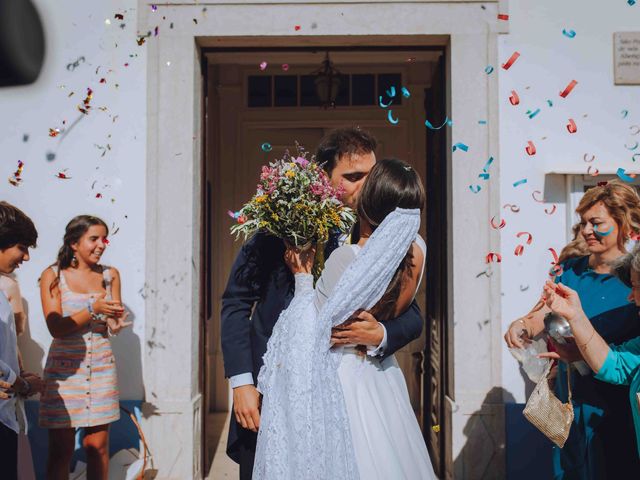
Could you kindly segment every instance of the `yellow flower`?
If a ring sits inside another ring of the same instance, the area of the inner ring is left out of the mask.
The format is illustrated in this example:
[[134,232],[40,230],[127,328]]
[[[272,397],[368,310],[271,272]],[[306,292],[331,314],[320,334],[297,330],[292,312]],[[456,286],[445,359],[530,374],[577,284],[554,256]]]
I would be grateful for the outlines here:
[[293,178],[295,175],[296,174],[292,171],[290,170],[286,172],[285,171],[285,176],[289,178]]
[[259,203],[265,202],[267,199],[267,195],[261,195],[257,197],[256,198],[256,202]]

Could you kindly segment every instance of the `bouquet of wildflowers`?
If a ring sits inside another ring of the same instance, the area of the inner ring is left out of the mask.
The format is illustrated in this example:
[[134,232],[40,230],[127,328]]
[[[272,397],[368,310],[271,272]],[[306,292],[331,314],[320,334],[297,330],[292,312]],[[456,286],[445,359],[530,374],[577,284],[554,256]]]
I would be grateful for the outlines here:
[[305,248],[314,243],[322,244],[328,240],[331,231],[347,232],[355,222],[355,213],[339,200],[342,192],[332,186],[327,175],[320,165],[306,159],[306,153],[298,145],[298,154],[295,158],[287,151],[282,159],[272,162],[267,166],[263,166],[256,192],[252,199],[237,212],[229,212],[237,221],[231,228],[231,233],[238,235],[243,234],[245,239],[258,231],[265,231],[299,248]]

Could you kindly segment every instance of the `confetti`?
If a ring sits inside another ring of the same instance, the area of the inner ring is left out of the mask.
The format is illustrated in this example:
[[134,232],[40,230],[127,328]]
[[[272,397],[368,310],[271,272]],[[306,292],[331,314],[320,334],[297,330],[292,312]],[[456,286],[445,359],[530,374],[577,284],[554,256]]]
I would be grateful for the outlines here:
[[531,245],[533,238],[533,236],[528,232],[518,232],[516,235],[517,238],[519,238],[524,235],[528,236],[527,237],[526,243],[527,245]]
[[563,35],[571,39],[575,37],[576,36],[576,32],[573,30],[569,30],[563,29],[562,32]]
[[410,93],[409,90],[405,87],[401,87],[401,90],[403,97],[408,98],[412,95]]
[[507,14],[498,14],[497,16],[498,20],[508,21],[509,19],[509,15]]
[[484,166],[483,169],[484,172],[488,172],[489,167],[490,167],[494,160],[494,159],[491,155],[487,161]]
[[388,108],[393,102],[393,100],[390,100],[389,103],[385,104],[382,96],[379,96],[379,106],[382,108]]
[[539,203],[545,203],[545,201],[543,197],[539,198],[541,199],[536,198],[538,194],[541,196],[542,196],[542,192],[538,190],[534,190],[536,191],[533,191],[531,195],[532,195],[533,200]]
[[488,264],[494,262],[501,263],[502,259],[501,255],[499,253],[493,252],[489,252],[486,256],[484,261]]
[[556,212],[557,208],[557,205],[553,204],[553,205],[550,211],[548,208],[545,208],[544,211],[547,215],[552,215]]
[[576,80],[572,80],[563,91],[560,92],[560,96],[564,98],[566,98],[571,92],[577,84],[578,83]]
[[526,178],[517,181],[513,183],[513,187],[516,187],[520,185],[528,183]]
[[[598,176],[600,172],[599,171],[598,169],[592,166],[589,166],[587,170],[587,174],[592,175],[590,176],[594,177]],[[592,170],[593,168],[593,172]]]
[[625,148],[632,151],[637,149],[639,145],[639,143],[637,140],[633,145],[629,146],[630,145],[625,144]]
[[633,182],[634,180],[634,176],[628,175],[623,168],[618,168],[616,173],[618,177],[622,180],[626,182]]
[[158,36],[159,31],[159,27],[157,25],[154,29],[154,36]]
[[17,170],[14,172],[12,176],[8,178],[8,182],[12,185],[17,187],[22,181],[21,175],[22,175],[24,164],[23,162],[19,160],[17,166]]
[[91,88],[87,88],[87,95],[83,101],[83,104],[77,106],[78,110],[82,113],[86,115],[88,115],[89,112],[91,108],[90,103],[93,97],[93,92]]
[[530,156],[534,156],[536,153],[536,148],[533,142],[528,140],[527,145],[525,148],[526,153]]
[[496,216],[492,217],[490,221],[490,225],[493,229],[498,230],[504,228],[506,225],[506,221],[503,219],[502,218],[500,224],[496,224],[495,221]]
[[56,128],[49,128],[49,136],[52,137],[56,137],[59,135],[60,131],[60,129]]
[[440,425],[433,425],[432,428],[433,432],[438,433],[440,432]]
[[265,61],[262,61],[259,65],[259,67],[261,71],[265,71],[268,65],[269,64]]
[[295,31],[299,31],[301,30],[301,26],[299,25],[295,25],[294,28]]
[[282,70],[286,72],[287,71],[289,70],[289,65],[285,63],[286,64],[282,64],[281,69],[282,67]]
[[636,1],[637,0],[627,0],[628,5],[631,6],[635,5]]
[[519,96],[518,96],[517,92],[512,90],[509,99],[510,103],[515,106],[516,104],[517,106],[520,102]]
[[392,110],[390,110],[388,111],[388,115],[387,117],[389,122],[394,125],[398,124],[399,120],[400,119],[394,119]]
[[524,246],[520,244],[518,245],[517,245],[514,251],[514,255],[517,256],[521,256],[524,252]]
[[154,12],[158,11],[157,10],[157,5],[153,4],[149,7],[151,7],[151,11]]
[[391,86],[390,89],[386,90],[385,93],[386,93],[388,97],[395,97],[396,95],[396,90],[394,86]]
[[80,56],[74,61],[67,64],[66,68],[67,70],[72,72],[79,67],[81,63],[85,63],[85,61],[86,61],[84,56]]
[[547,103],[549,107],[553,107],[553,103],[552,100],[548,99],[547,102]]
[[425,126],[430,129],[433,130],[438,130],[444,127],[445,125],[452,126],[452,120],[451,120],[447,117],[445,117],[445,119],[443,123],[438,127],[434,127],[429,120],[425,120]]
[[520,285],[520,291],[522,292],[526,291],[530,288],[529,285],[523,286],[524,285]]
[[28,142],[29,138],[29,134],[23,134],[23,141],[24,143]]
[[96,193],[95,198],[99,198],[98,199],[102,198],[102,194],[100,193]]
[[195,24],[197,25],[198,24],[198,20],[195,18],[192,19],[194,23]]
[[504,208],[509,208],[513,213],[517,213],[520,211],[520,207],[519,207],[516,205],[510,204],[506,204],[501,208],[506,209]]
[[576,133],[577,131],[577,127],[574,120],[570,118],[566,127],[570,134]]
[[594,155],[592,155],[590,160],[588,160],[588,153],[585,153],[583,157],[584,162],[589,163],[593,162],[596,158],[596,156]]
[[636,125],[634,125],[629,127],[631,136],[632,135],[638,135],[640,132],[640,126]]
[[502,65],[503,70],[508,70],[515,62],[519,57],[520,53],[516,51],[511,56],[507,61],[507,62]]
[[47,161],[51,161],[55,160],[56,156],[57,155],[53,152],[50,151],[46,153],[46,159]]
[[478,124],[482,125],[486,125],[487,123],[487,121],[485,120],[478,120]]
[[627,110],[623,110],[621,111],[622,119],[625,119],[628,115],[629,111]]
[[459,142],[454,145],[453,144],[452,151],[454,152],[459,149],[465,152],[467,152],[469,148],[466,144]]
[[640,153],[635,153],[634,155],[633,153],[632,160],[634,162],[636,162],[636,157],[639,157],[640,155]]
[[532,112],[531,111],[527,111],[527,115],[529,116],[529,119],[533,119],[540,111],[540,109],[539,108]]
[[476,186],[470,185],[469,184],[469,189],[470,189],[472,193],[476,194],[480,192],[481,188],[481,186],[479,185],[474,185]]
[[490,74],[494,71],[494,67],[490,65],[489,64],[486,68],[485,66],[485,70],[484,70],[486,74]]
[[72,177],[67,176],[67,175],[64,171],[62,172],[58,172],[55,176],[56,178],[63,179],[71,179]]
[[122,14],[116,14],[115,13],[114,18],[120,20],[124,20],[124,15]]
[[272,151],[272,146],[270,143],[266,143],[266,142],[261,145],[261,149],[265,152],[269,152]]
[[600,237],[604,237],[609,235],[614,231],[614,227],[613,225],[605,232],[601,231],[598,229],[598,225],[594,225],[593,230],[596,235]]

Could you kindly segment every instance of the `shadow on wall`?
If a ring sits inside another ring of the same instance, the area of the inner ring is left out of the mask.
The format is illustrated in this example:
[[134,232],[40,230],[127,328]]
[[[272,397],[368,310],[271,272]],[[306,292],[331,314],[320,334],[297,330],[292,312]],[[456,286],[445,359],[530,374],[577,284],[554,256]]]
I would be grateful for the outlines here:
[[505,425],[504,404],[516,402],[514,396],[509,392],[500,387],[494,387],[486,395],[479,410],[472,413],[469,417],[463,431],[467,441],[454,462],[455,479],[476,480],[502,479],[506,478],[505,469],[505,446],[502,435],[496,438],[494,432],[505,432]]
[[44,349],[31,337],[30,324],[30,311],[28,302],[22,297],[23,308],[25,315],[25,328],[23,333],[19,336],[17,341],[19,350],[22,356],[24,370],[42,376],[44,360]]

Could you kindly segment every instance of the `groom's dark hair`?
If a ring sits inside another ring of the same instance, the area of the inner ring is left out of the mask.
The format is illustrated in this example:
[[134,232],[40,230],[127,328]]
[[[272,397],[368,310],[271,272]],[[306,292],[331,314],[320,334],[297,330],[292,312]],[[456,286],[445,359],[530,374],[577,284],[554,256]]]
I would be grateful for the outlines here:
[[344,156],[350,156],[356,154],[368,153],[375,152],[377,145],[377,140],[369,133],[357,127],[348,127],[333,130],[323,137],[316,151],[315,157],[315,161],[323,166],[324,170],[330,175],[339,159]]

